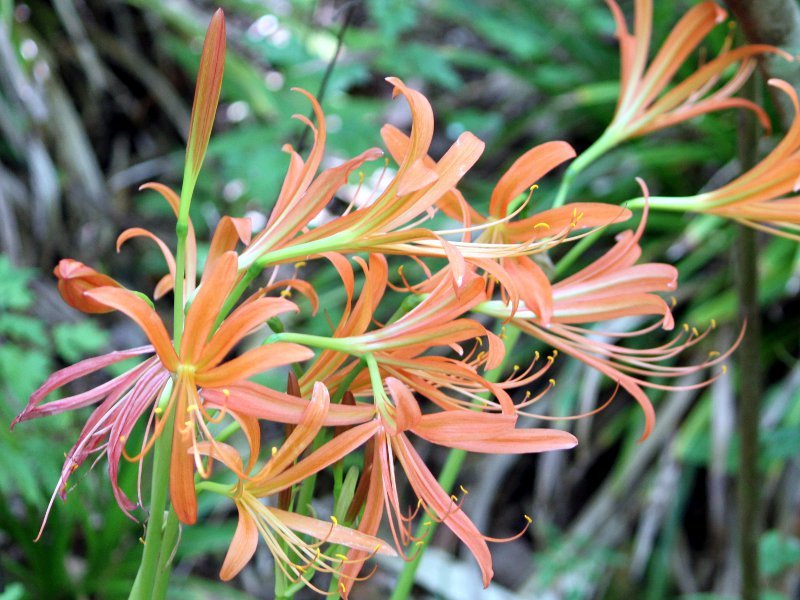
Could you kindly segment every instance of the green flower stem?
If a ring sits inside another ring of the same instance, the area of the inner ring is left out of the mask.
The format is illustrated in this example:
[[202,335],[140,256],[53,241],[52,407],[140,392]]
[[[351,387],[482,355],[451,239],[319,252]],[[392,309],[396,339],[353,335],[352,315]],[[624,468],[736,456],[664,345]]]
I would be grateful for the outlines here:
[[[174,420],[174,411],[171,411],[162,435],[155,441],[151,492],[149,514],[144,542],[144,549],[140,566],[129,597],[130,600],[148,600],[160,597],[153,594],[158,574],[163,541],[164,514],[167,506],[170,470],[170,458],[172,442],[171,434]],[[167,386],[165,390],[168,398],[171,393],[171,386]],[[168,572],[163,576],[168,580]],[[167,591],[165,582],[163,592]]]
[[[410,597],[419,565],[426,550],[439,524],[434,521],[429,525],[422,523],[418,526],[414,534],[419,540],[416,554],[412,560],[404,564],[390,600],[405,600]],[[438,478],[439,483],[446,494],[451,494],[468,452],[460,449],[451,449]],[[505,342],[506,354],[500,366],[486,373],[485,378],[491,382],[496,382],[507,369],[508,365],[511,361],[512,351],[521,333],[519,329],[507,325]]]
[[565,204],[570,188],[578,174],[603,154],[615,146],[618,142],[616,130],[610,127],[588,148],[582,153],[570,164],[565,172],[556,197],[553,203],[553,207],[559,207]]
[[153,594],[154,599],[166,598],[166,594],[169,582],[174,556],[179,542],[180,524],[174,509],[170,507],[164,529],[155,587]]
[[265,342],[266,344],[277,342],[291,342],[317,348],[328,349],[354,355],[360,355],[363,351],[347,340],[347,338],[336,338],[288,332],[272,334]]

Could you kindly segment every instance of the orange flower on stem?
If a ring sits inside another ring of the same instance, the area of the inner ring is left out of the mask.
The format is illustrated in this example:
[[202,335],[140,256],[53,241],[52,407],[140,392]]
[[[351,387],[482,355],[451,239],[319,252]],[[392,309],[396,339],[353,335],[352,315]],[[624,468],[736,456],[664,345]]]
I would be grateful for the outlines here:
[[[719,364],[737,347],[738,341],[724,354],[713,353],[708,360],[700,364],[678,367],[663,364],[706,337],[709,329],[702,333],[693,328],[686,327],[675,337],[665,344],[654,348],[632,349],[602,340],[598,336],[617,338],[638,337],[660,327],[666,330],[673,330],[674,322],[669,306],[656,292],[672,292],[676,289],[677,270],[670,265],[659,263],[636,264],[641,254],[639,243],[644,230],[647,215],[646,211],[636,232],[626,231],[620,234],[615,245],[602,256],[576,273],[552,285],[552,312],[547,322],[534,310],[522,305],[517,311],[502,301],[491,301],[477,307],[475,311],[503,319],[510,319],[510,323],[525,333],[585,363],[613,380],[634,397],[645,413],[644,439],[649,435],[655,423],[655,411],[643,388],[675,390],[699,388],[713,381],[717,376],[695,385],[684,387],[650,382],[649,378],[676,378]],[[590,324],[626,317],[653,315],[660,317],[660,322],[633,332],[608,332],[586,327]]]
[[[741,108],[753,111],[765,128],[769,129],[769,120],[761,107],[747,99],[733,97],[754,70],[758,56],[767,53],[779,54],[788,60],[794,60],[791,55],[773,46],[758,43],[730,50],[730,38],[719,54],[680,82],[667,89],[683,64],[714,28],[725,20],[727,12],[713,2],[702,2],[692,7],[673,28],[653,59],[649,61],[653,20],[653,0],[636,0],[633,33],[628,30],[623,13],[615,0],[606,0],[615,20],[620,47],[620,92],[614,118],[600,138],[578,157],[568,168],[556,202],[557,206],[565,201],[569,185],[576,175],[597,158],[623,141],[685,121],[699,115],[731,108]],[[736,73],[723,84],[717,85],[729,66],[739,64]]]
[[[652,197],[647,200],[650,206],[660,210],[698,212],[728,218],[762,231],[800,241],[800,196],[790,196],[800,188],[800,105],[796,91],[787,83],[781,80],[771,79],[768,83],[786,93],[790,98],[795,110],[795,118],[783,138],[771,152],[753,168],[718,189],[688,197]],[[629,204],[633,207],[641,206],[646,200],[638,198]]]
[[[268,461],[252,475],[246,475],[233,487],[209,482],[199,484],[198,488],[218,491],[232,498],[238,510],[238,525],[220,572],[221,579],[230,580],[249,562],[255,552],[259,536],[263,538],[283,574],[292,582],[300,581],[319,593],[325,593],[310,581],[315,572],[327,573],[341,578],[348,559],[341,555],[330,556],[320,551],[322,544],[341,545],[373,555],[377,553],[392,556],[396,555],[392,547],[374,536],[341,525],[334,519],[327,521],[297,514],[265,504],[260,499],[274,496],[338,461],[364,443],[374,434],[375,424],[367,423],[349,430],[298,461],[301,455],[311,444],[325,423],[330,408],[330,397],[324,385],[318,382],[293,431],[279,447],[274,448]],[[250,472],[258,455],[258,443],[251,450],[250,464],[245,468],[237,451],[226,444],[202,442],[198,445],[199,453],[215,456],[235,472]],[[300,534],[308,535],[320,541],[311,543],[304,540]]]

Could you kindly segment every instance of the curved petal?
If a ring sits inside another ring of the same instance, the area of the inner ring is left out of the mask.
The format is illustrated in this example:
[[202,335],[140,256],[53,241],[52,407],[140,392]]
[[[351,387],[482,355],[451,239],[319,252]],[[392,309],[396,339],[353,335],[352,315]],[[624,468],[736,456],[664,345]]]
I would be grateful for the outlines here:
[[281,342],[271,344],[253,349],[234,359],[204,372],[196,373],[195,379],[198,385],[208,387],[222,387],[248,378],[253,375],[275,367],[305,361],[315,356],[313,351],[297,344]]
[[259,537],[257,526],[255,520],[243,506],[236,502],[238,513],[238,525],[220,571],[220,580],[229,581],[239,573],[250,560],[256,551]]

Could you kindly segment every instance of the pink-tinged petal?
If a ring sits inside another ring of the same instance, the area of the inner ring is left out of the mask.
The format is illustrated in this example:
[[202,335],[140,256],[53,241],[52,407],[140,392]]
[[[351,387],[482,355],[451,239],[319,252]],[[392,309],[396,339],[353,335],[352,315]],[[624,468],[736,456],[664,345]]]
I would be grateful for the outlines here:
[[250,560],[256,551],[259,537],[256,521],[243,505],[237,502],[238,518],[238,525],[220,571],[220,580],[229,581],[239,573]]
[[344,526],[282,510],[277,508],[269,507],[267,508],[289,528],[333,544],[339,544],[350,548],[372,553],[376,552],[386,556],[398,556],[392,547],[381,539]]
[[423,416],[419,422],[413,429],[414,433],[433,444],[475,452],[503,454],[515,454],[543,452],[573,448],[578,442],[576,438],[568,432],[552,429],[515,429],[515,416],[461,411],[445,411]]
[[248,218],[235,218],[227,216],[223,216],[215,229],[211,242],[206,262],[206,270],[211,270],[213,263],[227,252],[235,250],[237,243],[240,241],[246,245],[250,243],[251,239],[252,221]]
[[144,367],[140,365],[107,383],[86,392],[50,403],[46,406],[37,408],[47,395],[54,391],[75,380],[113,364],[123,361],[135,356],[152,353],[154,348],[148,345],[123,351],[115,351],[104,355],[83,360],[75,364],[52,373],[47,379],[30,397],[28,404],[21,414],[15,418],[11,425],[12,429],[18,423],[29,419],[85,406],[99,399],[109,392],[117,385],[122,384],[130,379],[132,371],[137,373]]
[[[207,388],[202,391],[206,406],[221,409],[225,408],[237,414],[248,415],[259,419],[297,425],[302,420],[304,412],[308,405],[307,400],[264,387],[251,382],[239,382],[224,389],[215,389]],[[327,426],[343,426],[360,424],[374,417],[375,411],[373,404],[351,406],[335,404],[330,406],[323,424]]]
[[178,358],[173,348],[169,337],[163,323],[157,314],[146,301],[134,293],[128,290],[109,287],[102,287],[86,293],[92,300],[119,311],[131,318],[143,331],[150,341],[159,357],[167,369],[174,372],[178,365]]
[[283,472],[276,475],[261,487],[253,486],[248,488],[250,492],[257,496],[261,496],[276,493],[291,486],[324,469],[356,450],[374,436],[381,426],[376,419],[352,428],[337,436],[303,459]]
[[[277,200],[270,215],[267,225],[267,230],[272,225],[276,218],[283,214],[286,210],[289,203],[293,198],[294,193],[300,184],[304,166],[304,162],[302,158],[289,144],[285,144],[281,150],[290,155],[290,162]],[[317,145],[316,129],[311,127],[315,134],[315,140],[314,145]],[[261,237],[259,233],[257,239]]]
[[243,305],[253,301],[262,295],[266,295],[275,290],[298,292],[308,300],[311,306],[313,317],[317,314],[319,307],[319,298],[312,284],[306,281],[299,279],[284,279],[276,282],[261,289],[246,300]]
[[509,203],[520,194],[528,191],[531,186],[550,171],[564,162],[576,156],[574,149],[567,142],[557,141],[541,144],[528,151],[515,161],[506,173],[501,177],[492,194],[488,213],[494,218],[501,218],[506,216]]
[[406,430],[414,428],[418,423],[422,417],[419,406],[413,394],[405,384],[393,377],[386,377],[385,382],[391,395],[396,408],[395,419],[395,429],[392,433],[401,433]]
[[553,312],[553,292],[548,278],[540,267],[530,258],[522,256],[504,261],[503,266],[515,282],[519,296],[531,310],[535,312],[545,326],[549,323]]
[[221,308],[239,279],[238,264],[238,258],[235,252],[229,251],[220,256],[204,273],[199,290],[186,315],[185,325],[180,350],[181,359],[189,364],[196,364],[202,355],[212,329]]
[[238,307],[221,325],[203,349],[197,365],[198,369],[205,369],[215,366],[221,362],[238,342],[248,335],[263,327],[269,319],[279,314],[290,311],[299,312],[299,308],[292,302],[281,298],[261,298]]
[[72,307],[87,313],[106,313],[115,310],[103,304],[93,301],[90,297],[86,296],[86,292],[102,287],[122,287],[119,283],[107,276],[100,273],[78,261],[70,259],[62,259],[54,270],[54,274],[58,279],[58,289],[65,302]]
[[204,440],[196,442],[197,454],[221,461],[228,469],[238,474],[244,471],[244,464],[241,456],[238,450],[232,446],[223,442]]
[[276,367],[307,360],[315,356],[313,351],[300,345],[289,343],[278,342],[250,350],[240,356],[202,373],[197,373],[195,379],[198,385],[205,387],[222,387]]
[[[194,291],[196,283],[197,253],[195,232],[191,218],[188,218],[188,232],[186,242],[186,262],[185,266],[186,294],[187,298]],[[168,203],[172,209],[176,217],[179,217],[180,203],[180,198],[172,189],[163,184],[155,182],[149,182],[140,186],[140,190],[150,189],[160,194]],[[175,285],[173,280],[171,285]],[[157,294],[156,298],[161,297]]]
[[[177,516],[181,523],[188,525],[194,524],[197,519],[197,501],[194,480],[195,463],[192,450],[195,433],[193,423],[187,419],[188,414],[187,409],[190,396],[195,393],[192,384],[183,378],[179,378],[170,402],[175,404],[175,419],[172,434],[172,443],[170,467],[170,500]],[[169,435],[166,431],[162,434]]]
[[476,559],[481,570],[484,587],[487,587],[493,576],[492,559],[484,537],[463,511],[441,487],[405,436],[401,434],[391,437],[392,447],[406,474],[411,485],[415,492],[457,537],[465,543]]
[[218,9],[213,15],[206,34],[202,51],[189,129],[184,177],[189,180],[192,189],[199,174],[206,152],[214,121],[220,94],[224,69],[226,46],[226,32],[224,15],[222,9]]
[[330,406],[330,397],[327,389],[323,383],[317,382],[314,386],[311,401],[307,404],[299,423],[264,466],[252,479],[251,485],[255,486],[262,485],[269,480],[271,476],[284,471],[295,462],[298,457],[308,448],[321,429]]

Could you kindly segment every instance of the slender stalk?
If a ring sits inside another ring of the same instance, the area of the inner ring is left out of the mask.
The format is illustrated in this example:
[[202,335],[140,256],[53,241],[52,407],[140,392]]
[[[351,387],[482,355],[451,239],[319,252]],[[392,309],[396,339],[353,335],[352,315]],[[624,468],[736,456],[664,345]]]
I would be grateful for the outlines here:
[[[162,434],[155,443],[149,515],[144,542],[144,549],[141,563],[129,599],[134,600],[146,600],[159,597],[153,595],[158,572],[163,540],[162,536],[165,510],[167,506],[169,481],[169,460],[172,442],[171,434],[175,411],[171,411],[165,428]],[[164,389],[171,392],[170,386]]]
[[153,593],[153,598],[165,598],[168,586],[173,560],[179,539],[180,529],[180,523],[174,510],[170,507],[164,529],[155,587]]
[[615,130],[609,128],[588,148],[583,152],[570,164],[565,172],[556,197],[553,203],[553,207],[561,207],[566,201],[570,188],[578,174],[583,171],[586,167],[616,145],[615,139],[616,135]]
[[[738,544],[741,574],[741,600],[758,600],[760,593],[759,541],[760,533],[760,474],[758,468],[759,427],[762,390],[762,373],[760,360],[761,330],[758,296],[758,285],[756,232],[743,225],[739,225],[738,238],[734,253],[734,266],[741,318],[747,323],[747,330],[738,351],[739,379],[738,431],[740,438],[739,469],[737,484],[739,539]],[[758,129],[755,118],[744,112],[740,115],[739,134],[739,152],[742,171],[753,167],[757,163]],[[749,80],[744,92],[752,98],[756,90],[754,77]]]
[[[424,554],[438,527],[438,523],[433,521],[428,525],[422,523],[417,527],[414,536],[420,540],[414,558],[405,564],[399,576],[390,600],[405,600],[409,598],[414,584],[416,574]],[[465,450],[457,449],[449,450],[448,456],[437,480],[446,494],[451,494],[467,454]],[[522,331],[514,327],[506,326],[507,333],[505,339],[506,353],[501,365],[486,374],[485,378],[491,382],[496,382],[507,369],[508,365],[511,361],[512,351]]]

